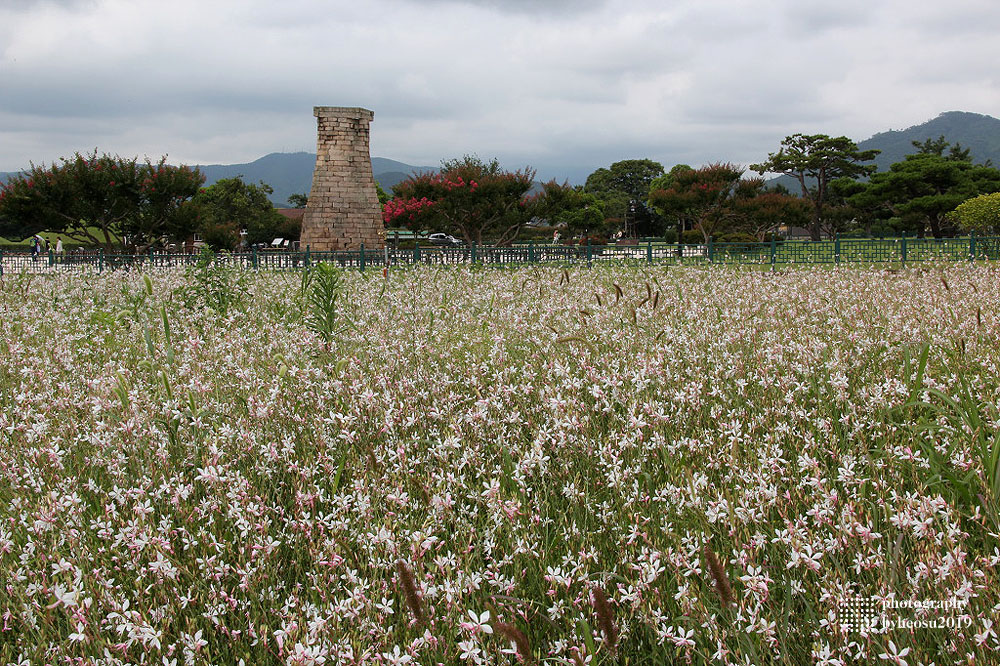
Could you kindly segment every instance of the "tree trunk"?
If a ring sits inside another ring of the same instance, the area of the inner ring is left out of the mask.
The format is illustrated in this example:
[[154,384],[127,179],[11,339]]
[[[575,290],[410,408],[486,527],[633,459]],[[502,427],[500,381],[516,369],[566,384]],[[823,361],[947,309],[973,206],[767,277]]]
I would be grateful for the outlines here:
[[934,238],[942,238],[942,232],[941,228],[940,221],[936,215],[932,215],[928,217],[930,224],[931,231]]
[[813,216],[810,229],[810,236],[812,241],[821,241],[821,231],[823,207],[823,200],[821,197],[821,191],[817,188],[816,196],[812,197],[812,202],[814,207]]
[[100,231],[104,234],[105,247],[105,251],[109,253],[113,252],[114,250],[110,232],[107,226],[102,226]]
[[814,212],[809,231],[810,231],[810,237],[812,241],[821,241],[821,215],[820,210],[818,207]]

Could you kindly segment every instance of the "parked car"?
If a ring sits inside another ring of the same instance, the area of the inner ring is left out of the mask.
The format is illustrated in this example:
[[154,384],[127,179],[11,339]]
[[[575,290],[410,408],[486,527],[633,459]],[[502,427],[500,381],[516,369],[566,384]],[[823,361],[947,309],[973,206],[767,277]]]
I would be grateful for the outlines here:
[[442,233],[435,233],[428,235],[427,240],[433,245],[449,247],[454,247],[463,246],[465,242],[450,235]]

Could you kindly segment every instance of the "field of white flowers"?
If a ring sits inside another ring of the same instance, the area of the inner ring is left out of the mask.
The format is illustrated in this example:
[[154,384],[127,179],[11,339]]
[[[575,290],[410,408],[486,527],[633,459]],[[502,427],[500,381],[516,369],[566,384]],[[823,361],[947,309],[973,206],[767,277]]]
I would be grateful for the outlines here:
[[[221,269],[71,276],[4,276],[0,290],[0,664],[648,664],[679,663],[790,664],[986,664],[1000,661],[1000,549],[997,533],[997,414],[1000,401],[1000,272],[993,266],[953,265],[904,270],[806,269],[774,273],[722,268],[615,267],[494,270],[420,268],[390,272],[236,273]],[[860,599],[881,616],[874,625],[848,614]]]

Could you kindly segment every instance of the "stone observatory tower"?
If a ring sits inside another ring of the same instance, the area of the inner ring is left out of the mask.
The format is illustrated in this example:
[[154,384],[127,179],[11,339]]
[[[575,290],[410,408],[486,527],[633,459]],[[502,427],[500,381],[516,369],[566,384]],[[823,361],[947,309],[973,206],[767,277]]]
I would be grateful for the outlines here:
[[370,110],[352,107],[313,107],[318,123],[317,155],[311,190],[303,219],[300,246],[314,251],[357,250],[363,244],[366,249],[382,249],[385,243],[385,233],[372,170],[369,148],[369,125],[374,115]]

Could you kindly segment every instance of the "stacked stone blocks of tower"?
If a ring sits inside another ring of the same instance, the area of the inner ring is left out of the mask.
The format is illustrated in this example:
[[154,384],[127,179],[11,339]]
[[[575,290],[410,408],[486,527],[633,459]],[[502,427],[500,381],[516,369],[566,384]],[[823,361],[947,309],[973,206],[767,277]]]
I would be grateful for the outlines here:
[[344,250],[358,250],[363,243],[365,249],[382,249],[385,244],[385,233],[371,165],[369,142],[369,125],[375,114],[370,110],[354,107],[314,107],[318,128],[317,156],[312,186],[303,220],[300,246],[316,252]]

